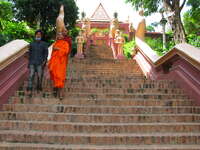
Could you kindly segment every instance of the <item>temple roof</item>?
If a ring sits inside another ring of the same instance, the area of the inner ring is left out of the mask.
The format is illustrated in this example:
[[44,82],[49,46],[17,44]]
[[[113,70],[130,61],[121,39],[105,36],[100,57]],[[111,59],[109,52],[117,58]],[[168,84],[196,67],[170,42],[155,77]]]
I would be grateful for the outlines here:
[[110,23],[111,20],[106,11],[101,3],[99,5],[93,14],[90,19],[92,21],[97,21],[108,22],[109,21]]

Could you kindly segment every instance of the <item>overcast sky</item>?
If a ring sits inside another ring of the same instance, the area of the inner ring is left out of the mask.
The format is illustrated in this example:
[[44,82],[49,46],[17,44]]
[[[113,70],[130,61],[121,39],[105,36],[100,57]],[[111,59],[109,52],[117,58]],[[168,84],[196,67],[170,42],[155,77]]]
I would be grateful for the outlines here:
[[[118,12],[118,17],[120,21],[126,21],[129,15],[130,19],[130,21],[133,23],[134,27],[137,25],[138,17],[138,13],[130,4],[126,4],[125,1],[126,0],[76,0],[77,5],[79,8],[79,12],[85,11],[87,17],[91,17],[94,12],[100,3],[102,3],[102,4],[110,17],[110,18],[114,18],[113,17],[114,12]],[[150,16],[146,17],[146,21],[147,25],[149,25],[154,22],[159,22],[161,19],[161,15],[157,13]],[[184,12],[187,8],[186,8],[182,11]]]

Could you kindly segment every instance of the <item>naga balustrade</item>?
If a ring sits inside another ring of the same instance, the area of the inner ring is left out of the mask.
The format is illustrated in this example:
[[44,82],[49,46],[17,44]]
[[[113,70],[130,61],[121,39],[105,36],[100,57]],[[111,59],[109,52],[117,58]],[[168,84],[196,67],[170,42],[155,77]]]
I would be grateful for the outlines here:
[[23,40],[14,40],[1,47],[0,48],[0,109],[2,105],[2,104],[7,103],[9,97],[14,94],[14,92],[18,89],[20,85],[24,80],[27,76],[28,72],[27,64],[28,66],[28,61],[26,57],[28,48],[30,44]]
[[177,82],[184,90],[188,95],[196,101],[199,106],[200,104],[200,49],[190,45],[186,43],[179,44],[177,45],[171,50],[163,56],[159,57],[146,43],[140,39],[136,37],[136,54],[134,58],[137,62],[142,70],[145,76],[153,80],[173,80]]

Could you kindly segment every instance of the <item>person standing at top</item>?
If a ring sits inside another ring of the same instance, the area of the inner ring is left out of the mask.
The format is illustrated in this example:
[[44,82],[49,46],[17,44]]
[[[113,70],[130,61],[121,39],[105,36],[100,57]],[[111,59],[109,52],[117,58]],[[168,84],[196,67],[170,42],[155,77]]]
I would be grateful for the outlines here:
[[29,71],[28,85],[27,89],[30,97],[32,97],[33,86],[34,76],[35,78],[35,73],[37,73],[37,87],[36,85],[37,91],[42,91],[42,81],[43,69],[46,64],[48,55],[48,44],[43,41],[42,40],[42,32],[41,30],[37,30],[35,33],[35,41],[30,44],[29,53],[29,65],[28,63]]

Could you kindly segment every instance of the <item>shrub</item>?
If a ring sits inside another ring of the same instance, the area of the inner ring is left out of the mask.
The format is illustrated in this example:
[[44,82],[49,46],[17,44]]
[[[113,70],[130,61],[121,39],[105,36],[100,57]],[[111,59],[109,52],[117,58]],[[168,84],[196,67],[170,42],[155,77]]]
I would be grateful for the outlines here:
[[155,39],[149,38],[151,37],[147,37],[146,36],[145,41],[159,56],[165,55],[164,54],[173,48],[175,44],[173,41],[173,40],[168,41],[166,44],[166,49],[163,49],[163,42],[161,38]]
[[133,41],[127,42],[125,43],[123,47],[124,53],[125,56],[130,59],[131,57],[132,59],[133,50],[136,44],[134,40]]
[[199,47],[200,49],[200,36],[199,36],[195,34],[189,34],[187,37],[188,43],[196,47]]
[[129,35],[124,33],[122,35],[124,38],[127,43],[129,39]]

